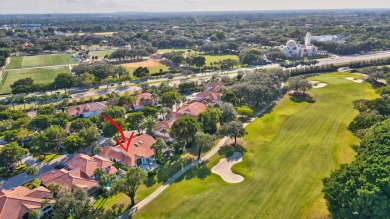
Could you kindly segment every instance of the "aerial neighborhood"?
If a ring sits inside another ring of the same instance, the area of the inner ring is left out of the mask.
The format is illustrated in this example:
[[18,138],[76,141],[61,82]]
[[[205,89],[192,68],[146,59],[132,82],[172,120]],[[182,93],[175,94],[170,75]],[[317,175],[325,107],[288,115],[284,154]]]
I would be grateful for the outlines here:
[[[166,13],[10,14],[0,11],[0,219],[163,218],[389,218],[389,186],[390,86],[390,69],[389,10],[352,10],[327,10],[254,12]],[[88,1],[68,1],[71,5],[97,7]],[[108,7],[108,2],[98,2],[103,7]]]

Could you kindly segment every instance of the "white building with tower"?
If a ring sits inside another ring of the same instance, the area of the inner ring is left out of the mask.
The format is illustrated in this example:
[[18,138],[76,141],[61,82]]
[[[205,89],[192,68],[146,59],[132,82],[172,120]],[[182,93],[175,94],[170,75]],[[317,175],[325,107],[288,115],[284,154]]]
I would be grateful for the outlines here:
[[316,56],[318,52],[318,48],[315,46],[311,44],[311,34],[312,33],[308,32],[305,37],[305,43],[306,44],[302,45],[293,40],[289,40],[286,44],[287,45],[282,45],[279,47],[280,51],[290,58],[295,58],[307,56]]

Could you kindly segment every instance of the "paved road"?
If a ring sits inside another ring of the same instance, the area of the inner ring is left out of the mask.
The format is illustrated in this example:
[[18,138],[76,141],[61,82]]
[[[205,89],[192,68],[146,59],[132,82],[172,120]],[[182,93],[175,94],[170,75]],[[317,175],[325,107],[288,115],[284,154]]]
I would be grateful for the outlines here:
[[[45,164],[37,162],[34,158],[30,157],[31,156],[27,157],[23,160],[28,166],[37,166],[40,170],[37,176],[34,176],[34,178],[37,178],[42,175],[54,169],[54,167],[58,164],[64,163],[73,157],[73,155],[62,155],[61,157],[57,158],[50,162]],[[33,178],[32,176],[28,176],[25,172],[13,177],[6,180],[2,180],[1,183],[3,183],[3,188],[8,190],[21,185],[27,182],[32,180]]]
[[[206,161],[216,154],[219,150],[224,144],[228,137],[223,137],[220,141],[216,147],[215,147],[205,155],[202,157],[200,161],[196,161],[186,166],[176,173],[171,177],[162,185],[158,188],[151,194],[147,197],[138,203],[133,207],[130,209],[126,211],[121,215],[122,216],[117,217],[123,219],[128,218],[129,215],[132,214],[148,204],[152,201],[180,177],[189,170],[196,165],[202,162]],[[244,124],[244,128],[245,127],[251,122],[264,113],[270,108],[276,104],[283,96],[283,92],[282,88],[284,87],[284,83],[282,83],[281,88],[279,91],[279,94],[277,98],[273,102],[266,106],[261,110],[254,115],[249,122]]]
[[350,62],[354,62],[366,60],[372,60],[386,58],[390,58],[390,51],[382,51],[380,52],[373,52],[364,54],[360,54],[344,56],[330,57],[331,58],[316,59],[320,62],[316,65],[336,64],[349,64]]

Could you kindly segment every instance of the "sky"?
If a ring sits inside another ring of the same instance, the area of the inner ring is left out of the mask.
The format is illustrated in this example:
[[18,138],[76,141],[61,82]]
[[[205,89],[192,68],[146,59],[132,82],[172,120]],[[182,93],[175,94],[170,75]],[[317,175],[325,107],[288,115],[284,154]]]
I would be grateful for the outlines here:
[[274,10],[288,10],[311,9],[342,9],[351,8],[355,9],[360,8],[390,8],[390,0],[0,0],[0,14],[8,14],[31,13],[35,14],[46,13],[100,13],[123,12],[159,12],[204,11],[219,11]]

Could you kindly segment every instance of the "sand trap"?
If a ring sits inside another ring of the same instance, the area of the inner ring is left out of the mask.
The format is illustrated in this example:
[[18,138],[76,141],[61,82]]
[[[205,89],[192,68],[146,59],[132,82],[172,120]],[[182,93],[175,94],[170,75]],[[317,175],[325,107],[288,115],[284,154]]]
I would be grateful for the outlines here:
[[233,165],[242,161],[242,153],[238,152],[234,152],[234,153],[231,157],[225,158],[220,159],[219,163],[214,166],[211,170],[212,172],[221,176],[223,180],[229,183],[238,183],[243,181],[245,179],[240,175],[236,174],[231,171],[231,168]]
[[348,80],[352,81],[356,83],[361,83],[364,81],[361,79],[355,79],[352,77],[345,77],[346,80]]
[[316,88],[322,88],[328,85],[325,83],[319,83],[319,81],[309,81],[313,86],[311,87]]
[[161,65],[159,61],[154,59],[150,59],[148,60],[139,62],[135,62],[123,64],[120,64],[125,67],[141,67],[139,66],[146,67],[155,67]]

